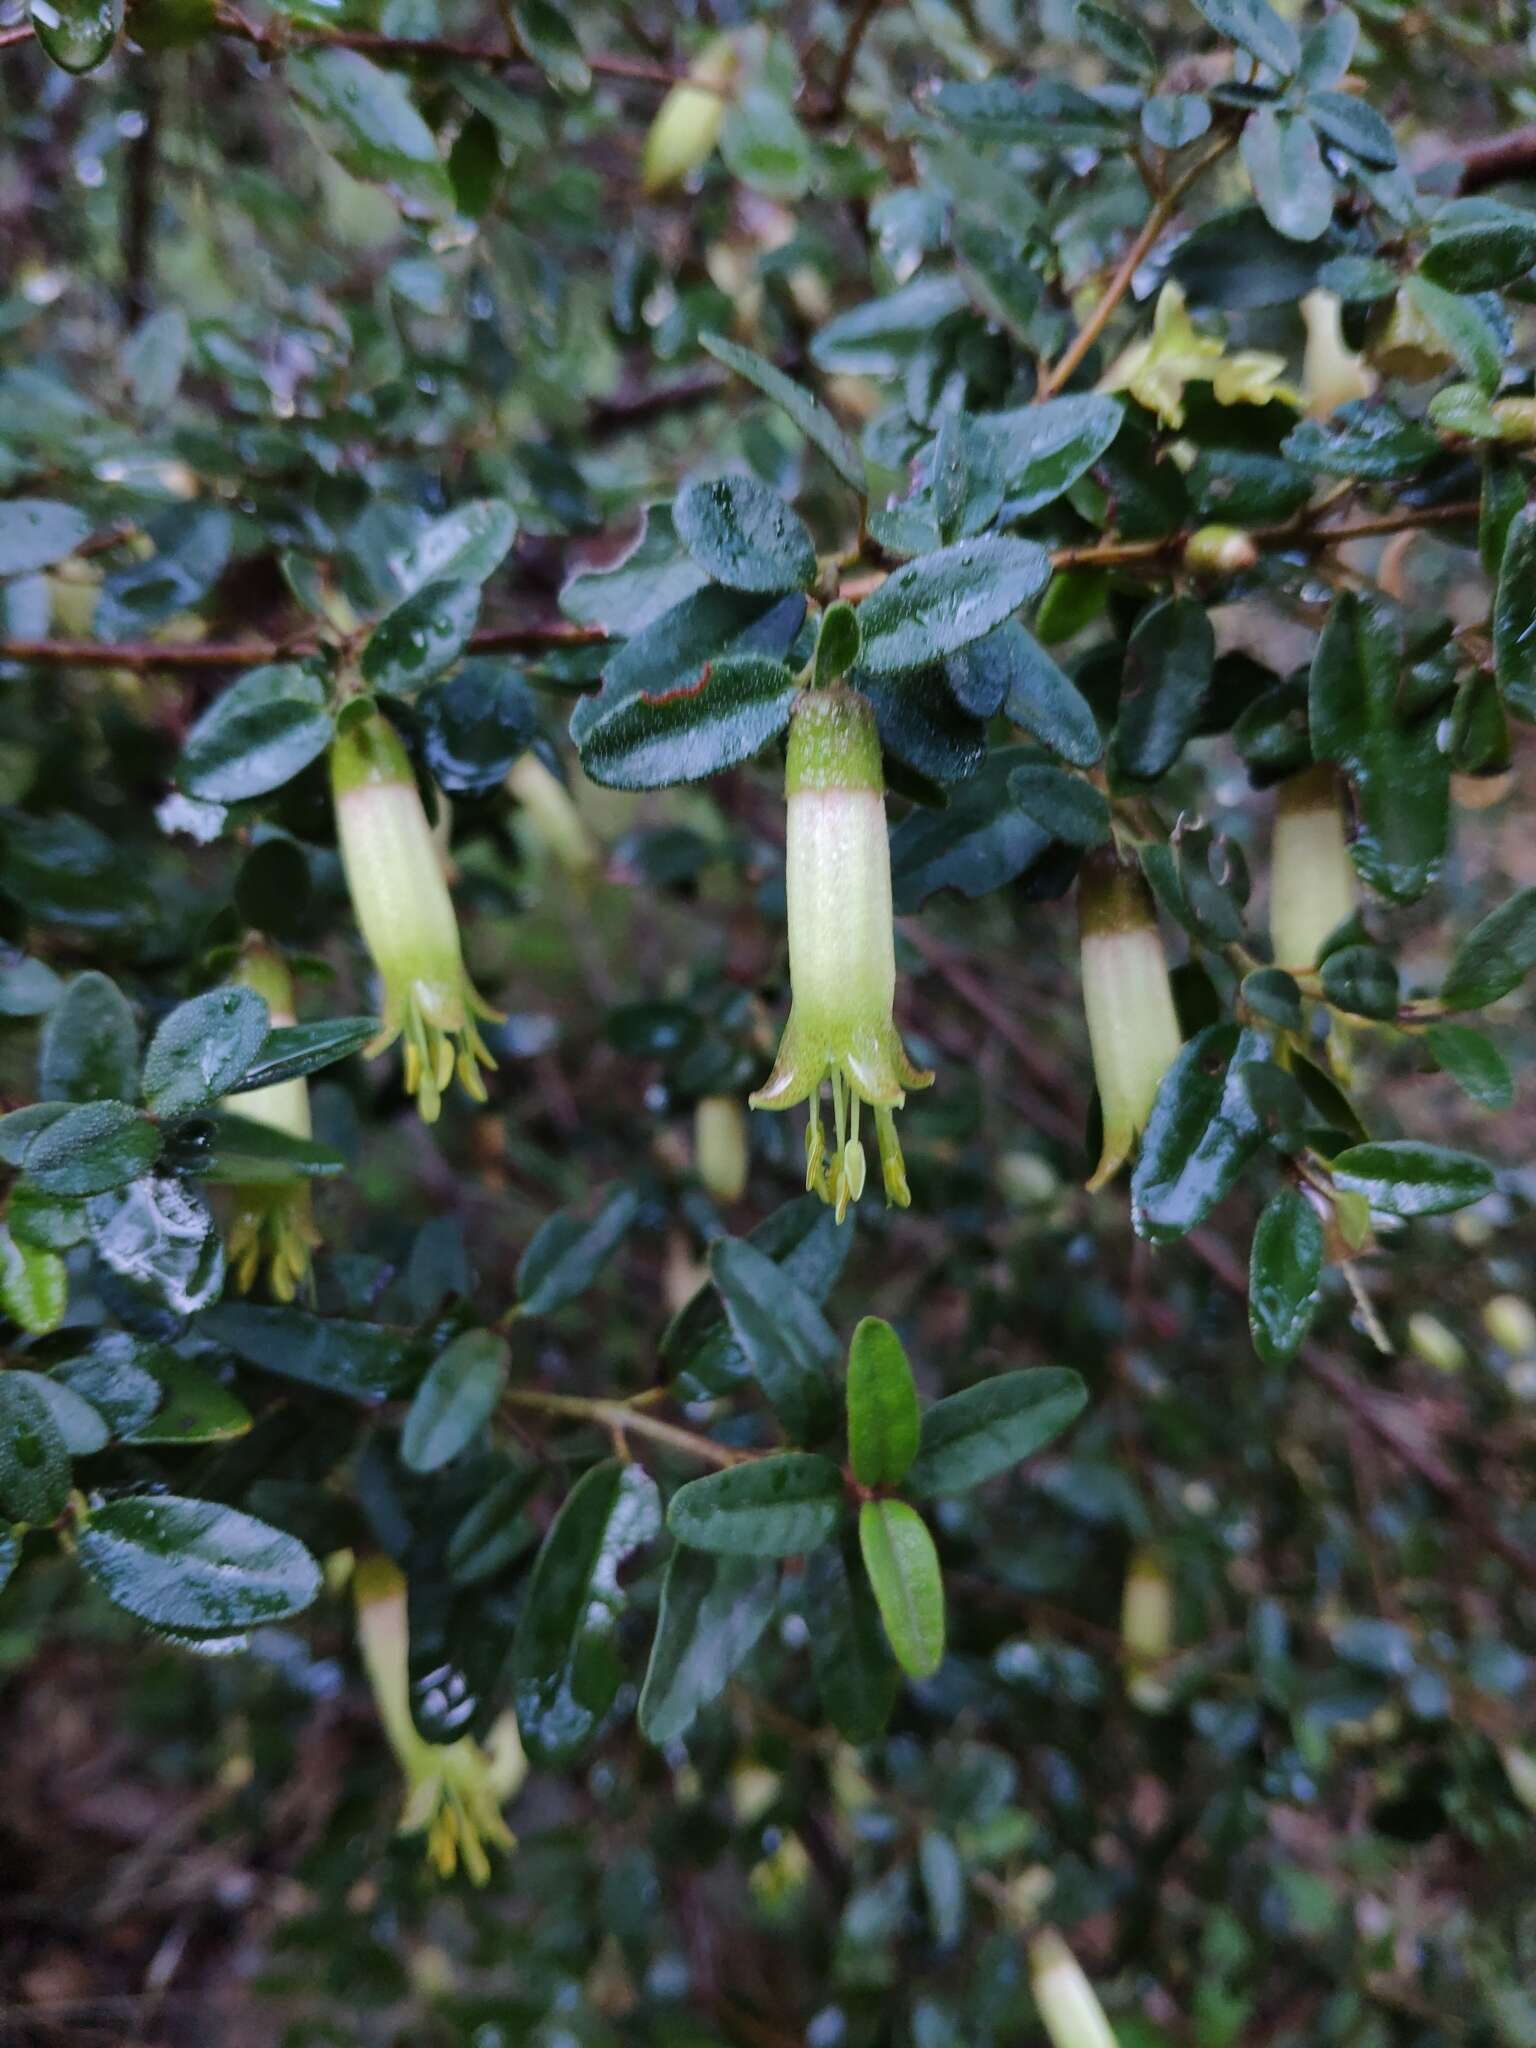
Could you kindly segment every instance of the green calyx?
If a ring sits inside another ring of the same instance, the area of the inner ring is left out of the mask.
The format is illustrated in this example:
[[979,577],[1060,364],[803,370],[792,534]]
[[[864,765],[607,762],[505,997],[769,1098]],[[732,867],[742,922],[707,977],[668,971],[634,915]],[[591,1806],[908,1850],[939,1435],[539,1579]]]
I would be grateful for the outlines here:
[[372,707],[366,713],[342,722],[332,744],[330,758],[333,794],[338,799],[364,787],[403,782],[414,785],[413,770],[404,745],[385,715]]
[[786,795],[791,798],[803,792],[822,790],[862,790],[884,794],[884,780],[880,746],[873,708],[861,693],[841,685],[803,692],[796,701],[791,722],[786,761]]

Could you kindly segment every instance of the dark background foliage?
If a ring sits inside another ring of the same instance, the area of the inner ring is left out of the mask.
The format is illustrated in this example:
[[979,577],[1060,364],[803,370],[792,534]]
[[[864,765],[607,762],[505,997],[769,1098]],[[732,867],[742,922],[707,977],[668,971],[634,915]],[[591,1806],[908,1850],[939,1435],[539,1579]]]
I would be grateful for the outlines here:
[[[1065,1931],[1127,2048],[1536,2043],[1532,1200],[1529,1053],[1536,859],[1524,798],[1536,701],[1536,524],[1530,515],[1533,22],[1523,0],[1343,9],[1242,0],[691,7],[300,0],[259,17],[204,0],[38,5],[0,32],[0,1080],[7,1110],[71,1102],[76,1123],[8,1119],[0,1497],[0,2042],[973,2048],[1040,2037],[1026,1939],[1044,1921]],[[746,1189],[721,1191],[698,1110],[761,1084],[786,1007],[780,733],[837,591],[858,605],[890,782],[902,1031],[938,1081],[901,1113],[914,1204],[837,1226],[801,1188],[799,1119],[752,1115]],[[864,1315],[899,1331],[924,1405],[1047,1367],[1081,1374],[1088,1404],[1028,1447],[994,1416],[983,1485],[920,1495],[946,1588],[948,1654],[933,1675],[903,1681],[874,1628],[850,1532],[720,1566],[665,1533],[661,1503],[735,1455],[821,1440],[841,1463],[843,1359]],[[338,862],[323,755],[358,672],[395,718],[432,797],[473,979],[498,1008],[490,1097],[421,1124],[388,1057],[357,1056],[378,1000]],[[402,1787],[360,1665],[339,1556],[384,1550],[409,1578],[417,1727],[450,1739],[516,1704],[534,1761],[487,1887],[437,1879],[396,1829]],[[1098,1145],[1071,882],[1110,827],[1156,888],[1185,1031],[1210,1031],[1164,1093],[1134,1185],[1084,1192]],[[1311,979],[1264,974],[1274,787],[1317,756],[1346,778],[1364,916]],[[223,1270],[230,1186],[306,1173],[322,1238],[312,1305],[240,1299]],[[665,98],[734,37],[723,124],[674,183],[646,192],[647,134]],[[1304,418],[1302,295],[1322,284],[1379,376],[1369,397]],[[771,558],[667,505],[722,473],[753,477],[805,523]],[[1174,281],[1208,355],[1167,405],[1111,368]],[[218,1105],[283,1062],[311,1074],[314,1143],[265,1153]],[[220,986],[253,930],[286,950],[307,1035],[277,1039]],[[994,638],[964,628],[936,555],[965,541]],[[1172,1600],[1167,1642],[1138,1647],[1126,1586]]]

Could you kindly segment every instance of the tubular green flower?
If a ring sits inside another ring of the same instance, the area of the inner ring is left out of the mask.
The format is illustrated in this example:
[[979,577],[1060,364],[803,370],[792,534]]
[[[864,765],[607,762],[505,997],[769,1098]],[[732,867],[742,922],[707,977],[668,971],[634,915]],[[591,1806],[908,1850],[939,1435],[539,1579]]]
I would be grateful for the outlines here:
[[478,995],[465,971],[455,913],[408,758],[396,733],[382,714],[372,709],[339,731],[331,752],[332,783],[339,845],[355,916],[384,986],[383,1030],[365,1050],[373,1057],[403,1035],[406,1088],[418,1098],[422,1118],[430,1124],[439,1116],[442,1095],[456,1071],[465,1090],[478,1102],[487,1099],[480,1067],[495,1067],[474,1020],[500,1018]]
[[[308,1182],[297,1176],[289,1183],[239,1188],[228,1234],[228,1261],[238,1289],[249,1292],[264,1264],[271,1293],[280,1302],[290,1302],[310,1278],[312,1253],[321,1241],[314,1223]],[[229,1098],[224,1106],[234,1114],[294,1137],[310,1139],[312,1131],[307,1083],[301,1077]],[[271,1028],[291,1025],[296,1021],[292,980],[285,959],[272,947],[256,941],[245,949],[233,979],[258,993],[266,1001]]]
[[[929,1086],[934,1076],[911,1063],[893,1021],[895,974],[891,876],[880,749],[872,706],[855,691],[840,686],[801,694],[791,721],[786,774],[786,878],[792,1006],[774,1067],[765,1085],[749,1099],[754,1108],[781,1110],[809,1100],[806,1187],[835,1206],[839,1222],[864,1190],[866,1165],[860,1130],[860,1104],[872,1106],[887,1201],[905,1207],[911,1199],[893,1117],[909,1089]],[[829,1161],[819,1104],[823,1082],[831,1086],[835,1144]]]
[[1161,1080],[1182,1045],[1166,962],[1151,894],[1138,869],[1107,848],[1088,855],[1079,877],[1079,911],[1083,997],[1103,1122],[1103,1153],[1088,1186],[1091,1191],[1105,1184],[1125,1161],[1148,1120]]
[[1028,1944],[1031,1988],[1039,2015],[1053,2048],[1116,2048],[1116,2039],[1097,1996],[1065,1940],[1052,1928],[1037,1931]]
[[1271,852],[1270,930],[1276,964],[1294,974],[1316,969],[1326,940],[1358,907],[1358,886],[1347,841],[1337,771],[1327,763],[1316,765],[1287,780],[1279,790]]
[[406,1581],[389,1559],[376,1556],[360,1560],[352,1574],[359,1644],[383,1729],[407,1780],[407,1794],[400,1822],[401,1834],[426,1833],[428,1859],[441,1876],[451,1876],[461,1860],[472,1883],[484,1885],[491,1871],[486,1845],[508,1851],[516,1845],[500,1811],[525,1780],[527,1767],[514,1715],[500,1716],[484,1746],[467,1735],[445,1745],[430,1744],[416,1729],[410,1713],[408,1686],[409,1643]]

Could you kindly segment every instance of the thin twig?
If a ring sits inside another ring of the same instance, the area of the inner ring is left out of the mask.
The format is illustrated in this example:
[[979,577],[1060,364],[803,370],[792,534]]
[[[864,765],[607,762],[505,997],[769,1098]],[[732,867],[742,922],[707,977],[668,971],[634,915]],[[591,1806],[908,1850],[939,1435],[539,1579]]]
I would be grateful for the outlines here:
[[836,121],[844,110],[860,50],[866,35],[881,4],[881,0],[861,0],[840,56],[828,96],[824,117],[829,121]]
[[1215,162],[1231,151],[1236,135],[1227,133],[1185,170],[1154,203],[1143,225],[1107,285],[1103,294],[1056,364],[1042,372],[1035,396],[1037,402],[1050,398],[1068,382],[1101,335],[1145,259],[1175,215],[1183,197]]
[[513,1389],[504,1396],[508,1405],[588,1423],[606,1430],[642,1435],[688,1455],[724,1468],[751,1461],[755,1453],[734,1449],[650,1414],[623,1401],[555,1394],[529,1389]]

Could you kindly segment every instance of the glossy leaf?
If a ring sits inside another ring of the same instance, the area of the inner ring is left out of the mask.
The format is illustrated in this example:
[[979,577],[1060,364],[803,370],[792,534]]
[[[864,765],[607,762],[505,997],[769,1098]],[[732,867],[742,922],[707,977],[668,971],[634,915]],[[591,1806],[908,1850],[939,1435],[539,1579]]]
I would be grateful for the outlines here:
[[378,1030],[378,1020],[370,1017],[339,1017],[269,1029],[254,1059],[238,1081],[223,1091],[237,1098],[240,1094],[317,1072],[359,1051]]
[[510,505],[496,497],[466,502],[425,526],[389,564],[401,599],[411,597],[430,583],[482,584],[500,567],[517,536],[517,518]]
[[1018,520],[1059,500],[1114,442],[1124,420],[1124,407],[1118,398],[1093,393],[1070,395],[1003,412],[978,414],[965,422],[964,446],[976,465],[996,478],[1004,494],[1003,519]]
[[637,693],[603,722],[582,747],[582,763],[594,781],[619,789],[648,789],[701,780],[752,758],[787,727],[798,688],[792,671],[781,661],[753,655],[727,655],[703,664],[696,681],[661,694]]
[[1465,1025],[1438,1022],[1424,1031],[1425,1046],[1438,1067],[1450,1076],[1469,1097],[1488,1110],[1506,1111],[1515,1099],[1514,1079],[1501,1052],[1485,1034]]
[[144,1062],[143,1087],[148,1107],[161,1118],[181,1115],[203,1107],[234,1087],[246,1074],[270,1034],[267,1006],[260,996],[244,986],[228,986],[210,991],[176,1007],[161,1023],[152,1037]]
[[34,1335],[44,1335],[57,1328],[63,1318],[68,1299],[68,1276],[64,1261],[55,1251],[37,1246],[15,1235],[5,1224],[0,1224],[0,1310],[23,1330]]
[[1103,742],[1091,707],[1079,689],[1038,642],[1018,622],[1010,622],[980,645],[987,647],[1002,641],[1011,672],[1004,708],[1005,715],[1075,767],[1092,767],[1102,755]]
[[653,1744],[664,1746],[684,1737],[699,1711],[717,1698],[757,1644],[771,1620],[777,1603],[779,1574],[775,1565],[747,1557],[719,1556],[680,1546],[670,1559],[662,1588],[660,1611],[638,1712],[640,1730]]
[[1301,48],[1295,29],[1264,0],[1193,0],[1198,11],[1217,32],[1259,62],[1266,65],[1283,78],[1293,75],[1300,64]]
[[1452,1149],[1410,1140],[1370,1142],[1350,1148],[1336,1156],[1330,1165],[1336,1187],[1363,1197],[1373,1209],[1404,1217],[1442,1214],[1459,1209],[1484,1198],[1494,1187],[1493,1171],[1484,1160]]
[[1148,780],[1161,776],[1174,764],[1194,729],[1213,674],[1216,640],[1204,607],[1191,598],[1173,597],[1153,605],[1138,618],[1126,648],[1120,703],[1113,743],[1113,760],[1121,775]]
[[1492,613],[1495,675],[1506,707],[1514,716],[1536,723],[1536,518],[1528,508],[1518,512],[1510,525],[1499,568]]
[[402,1428],[401,1457],[407,1468],[419,1473],[431,1473],[452,1460],[480,1439],[502,1395],[510,1363],[510,1351],[505,1341],[491,1332],[470,1330],[453,1340],[436,1358],[416,1390]]
[[0,1509],[11,1519],[36,1524],[49,1524],[62,1513],[67,1501],[71,1476],[68,1452],[51,1405],[34,1382],[34,1374],[0,1370]]
[[708,1264],[732,1333],[760,1387],[791,1438],[800,1443],[814,1443],[832,1432],[838,1414],[829,1370],[838,1353],[837,1341],[816,1303],[789,1279],[781,1267],[745,1239],[722,1238],[712,1247]]
[[409,1387],[413,1377],[404,1339],[394,1330],[342,1316],[320,1317],[304,1309],[230,1302],[203,1316],[197,1328],[251,1365],[327,1393],[371,1404],[399,1395]]
[[392,692],[409,692],[439,675],[461,655],[478,620],[482,593],[478,582],[439,580],[424,585],[400,602],[375,628],[364,647],[360,663],[363,676],[377,688]]
[[1327,231],[1333,217],[1334,182],[1323,160],[1316,131],[1307,117],[1262,107],[1249,117],[1241,136],[1241,153],[1260,207],[1277,232],[1297,242],[1314,242]]
[[311,1606],[320,1589],[320,1571],[304,1546],[289,1535],[221,1503],[160,1494],[95,1503],[77,1539],[81,1567],[111,1601],[142,1620],[168,1629],[218,1635],[285,1620]]
[[1076,1371],[1044,1366],[998,1375],[932,1404],[923,1415],[920,1452],[906,1479],[907,1490],[921,1499],[970,1491],[1035,1454],[1075,1421],[1087,1403],[1086,1387]]
[[126,1104],[113,1101],[72,1106],[58,1103],[35,1104],[0,1118],[0,1160],[27,1172],[38,1189],[46,1194],[75,1197],[97,1194],[123,1186],[150,1165],[159,1150],[159,1135],[152,1123]]
[[549,1314],[585,1293],[633,1226],[641,1207],[641,1191],[632,1183],[620,1183],[606,1192],[591,1217],[560,1211],[548,1218],[529,1244],[519,1264],[516,1279],[520,1314],[537,1316]]
[[1213,1023],[1186,1044],[1163,1079],[1146,1129],[1132,1180],[1133,1216],[1139,1233],[1156,1241],[1180,1237],[1200,1223],[1229,1191],[1244,1166],[1263,1142],[1264,1130],[1246,1087],[1246,1067],[1267,1057],[1264,1038],[1258,1032]]
[[685,1484],[673,1497],[667,1513],[668,1527],[680,1543],[719,1554],[771,1559],[810,1552],[832,1535],[844,1511],[842,1476],[831,1460],[813,1453],[790,1451],[740,1464]]
[[1049,558],[1036,543],[993,536],[949,547],[898,568],[860,607],[863,666],[876,674],[918,668],[954,652],[989,633],[1043,588],[1049,574]]
[[862,1556],[887,1637],[898,1663],[909,1676],[920,1679],[931,1676],[943,1661],[945,1645],[945,1609],[943,1583],[932,1537],[919,1514],[903,1500],[865,1501],[860,1510],[859,1533]]
[[233,803],[261,796],[284,785],[319,757],[332,740],[333,727],[325,684],[316,672],[287,662],[253,669],[223,690],[193,726],[187,738],[178,768],[178,779],[188,794],[209,802]]
[[1318,1306],[1325,1242],[1322,1222],[1310,1201],[1299,1190],[1285,1186],[1272,1196],[1258,1219],[1251,1250],[1249,1285],[1249,1322],[1255,1349],[1268,1365],[1280,1366],[1291,1359],[1308,1333]]
[[158,1393],[153,1413],[139,1422],[119,1430],[124,1441],[140,1444],[205,1444],[232,1440],[252,1429],[252,1414],[221,1380],[199,1363],[160,1347],[139,1353],[138,1366],[152,1377]]
[[732,475],[689,485],[673,504],[673,521],[678,534],[694,558],[716,582],[737,590],[778,593],[810,588],[817,574],[815,547],[803,522],[779,494],[752,477]]
[[39,1066],[39,1092],[42,1100],[81,1102],[133,1099],[137,1091],[139,1063],[138,1029],[130,1006],[114,982],[100,972],[88,971],[73,978],[49,1016],[42,1038]]
[[701,334],[700,344],[727,368],[748,381],[783,410],[811,443],[818,448],[845,482],[862,495],[866,488],[864,462],[836,420],[822,403],[761,356],[715,333]]
[[804,1572],[804,1601],[812,1665],[825,1714],[844,1739],[857,1745],[870,1741],[883,1730],[900,1688],[900,1672],[892,1655],[851,1526],[837,1542],[824,1543],[810,1555]]
[[407,195],[434,210],[447,211],[451,204],[451,187],[432,132],[414,104],[404,78],[351,49],[331,48],[294,54],[284,70],[299,101],[318,118],[331,137],[337,160],[356,177],[390,182]]
[[533,1759],[549,1765],[570,1759],[594,1736],[615,1701],[624,1673],[614,1638],[626,1601],[618,1576],[628,1557],[660,1532],[660,1509],[655,1484],[640,1466],[610,1461],[589,1469],[567,1496],[536,1558],[519,1614],[511,1655],[512,1694],[523,1741]]
[[864,1487],[892,1487],[900,1485],[919,1450],[922,1417],[911,1369],[896,1332],[880,1318],[866,1316],[856,1326],[849,1350],[846,1391],[849,1462],[855,1480]]

